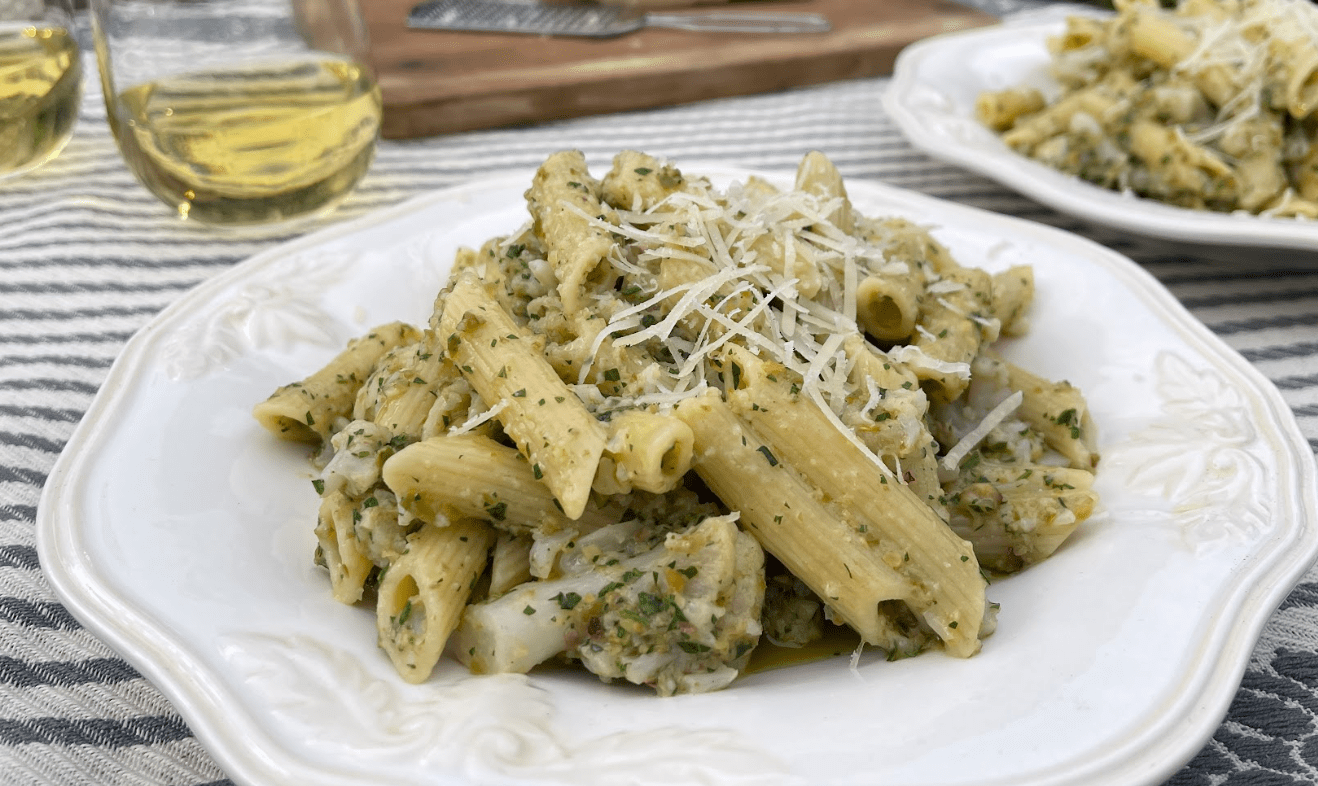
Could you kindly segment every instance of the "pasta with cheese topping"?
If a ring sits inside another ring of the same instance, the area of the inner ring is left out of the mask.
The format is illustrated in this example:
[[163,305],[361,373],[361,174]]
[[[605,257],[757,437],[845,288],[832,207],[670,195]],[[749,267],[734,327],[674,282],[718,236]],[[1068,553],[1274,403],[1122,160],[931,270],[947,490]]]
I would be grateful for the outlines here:
[[1071,17],[1063,33],[1047,41],[1058,94],[1047,96],[1035,88],[1017,87],[980,94],[976,107],[977,117],[1016,152],[1100,186],[1192,209],[1312,218],[1318,215],[1318,117],[1318,10],[1307,0],[1182,0],[1171,10],[1149,0],[1117,0],[1115,15],[1103,18]]
[[[318,562],[327,568],[336,600],[375,605],[379,643],[406,680],[424,681],[445,651],[476,673],[527,671],[551,659],[577,663],[601,678],[648,685],[661,695],[723,689],[745,670],[760,640],[797,648],[842,627],[892,659],[938,648],[955,657],[972,657],[997,624],[986,573],[1018,571],[1052,554],[1098,504],[1090,485],[1098,458],[1093,423],[1078,389],[1019,370],[992,351],[1000,334],[1024,332],[1035,281],[1026,267],[988,273],[957,261],[927,230],[903,219],[865,216],[852,206],[837,168],[819,152],[805,156],[790,190],[753,178],[721,188],[646,154],[624,150],[597,180],[579,151],[562,151],[545,160],[526,191],[529,220],[515,231],[459,253],[427,325],[380,328],[326,368],[275,392],[254,414],[275,436],[318,442]],[[322,399],[329,379],[342,380],[331,409]],[[314,405],[315,428],[292,427]],[[352,377],[334,376],[351,359]]]

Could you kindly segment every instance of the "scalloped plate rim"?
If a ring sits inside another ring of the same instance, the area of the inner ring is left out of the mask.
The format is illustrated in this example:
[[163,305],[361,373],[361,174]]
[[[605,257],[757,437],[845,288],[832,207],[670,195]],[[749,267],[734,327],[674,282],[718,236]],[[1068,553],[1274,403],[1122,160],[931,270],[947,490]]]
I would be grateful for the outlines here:
[[[908,45],[896,58],[892,78],[882,97],[883,108],[910,144],[932,158],[978,173],[1041,204],[1078,218],[1130,231],[1156,240],[1177,240],[1201,246],[1211,244],[1310,251],[1318,250],[1318,220],[1270,218],[1246,214],[1192,210],[1109,190],[1057,171],[1015,152],[985,130],[985,138],[972,145],[938,129],[939,120],[973,121],[973,114],[949,110],[939,114],[912,101],[917,91],[926,88],[938,90],[944,83],[928,81],[920,71],[926,63],[942,58],[947,62],[966,62],[966,50],[992,52],[996,47],[1023,39],[1041,44],[1046,36],[1060,31],[1063,24],[1055,8],[988,27],[940,34]],[[966,84],[981,84],[969,69],[960,72]],[[1093,9],[1071,8],[1067,13],[1099,14]],[[947,57],[956,51],[958,58]]]
[[[268,249],[212,278],[179,298],[130,339],[48,477],[37,511],[37,546],[49,583],[74,616],[121,654],[162,690],[231,777],[255,784],[312,782],[328,786],[355,782],[354,778],[315,767],[295,752],[280,750],[263,729],[247,724],[237,731],[210,705],[212,688],[207,674],[196,675],[167,661],[186,656],[187,646],[167,631],[152,629],[150,616],[126,605],[99,581],[95,556],[81,548],[83,521],[68,507],[80,481],[97,459],[96,452],[83,449],[101,442],[111,413],[130,395],[163,332],[194,305],[206,304],[213,295],[277,260],[412,214],[467,193],[526,184],[528,173],[508,173],[418,196],[399,205]],[[1273,543],[1265,559],[1224,589],[1235,614],[1219,623],[1203,645],[1209,666],[1193,676],[1207,685],[1207,693],[1180,696],[1182,716],[1159,718],[1168,735],[1139,740],[1100,772],[1031,773],[1030,783],[1111,783],[1114,776],[1129,784],[1152,784],[1172,773],[1207,741],[1229,706],[1254,644],[1268,617],[1318,554],[1318,537],[1313,457],[1280,393],[1264,376],[1204,327],[1144,270],[1112,250],[1053,228],[858,179],[848,181],[848,187],[929,211],[942,210],[978,216],[1017,231],[1083,249],[1108,270],[1136,285],[1158,316],[1174,323],[1178,331],[1250,384],[1249,391],[1264,402],[1277,436],[1289,449],[1282,461],[1294,466],[1295,494],[1285,543]],[[686,170],[732,177],[761,173],[745,169],[692,163]]]

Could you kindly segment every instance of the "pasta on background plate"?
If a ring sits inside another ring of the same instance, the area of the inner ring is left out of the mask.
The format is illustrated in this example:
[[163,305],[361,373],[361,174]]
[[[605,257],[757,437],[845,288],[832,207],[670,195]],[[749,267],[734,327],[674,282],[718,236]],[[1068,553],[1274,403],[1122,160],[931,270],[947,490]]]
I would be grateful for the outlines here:
[[356,340],[319,372],[276,390],[253,414],[275,436],[314,444],[319,506],[316,555],[339,602],[375,606],[379,643],[406,681],[424,682],[446,651],[476,673],[525,672],[547,661],[577,662],[601,678],[651,686],[661,695],[719,690],[743,672],[760,640],[802,648],[843,625],[893,659],[937,647],[956,657],[972,656],[995,625],[995,605],[986,600],[987,574],[1016,572],[1049,556],[1094,509],[1095,432],[1079,390],[1020,370],[992,351],[998,337],[1024,332],[1035,283],[1026,266],[993,274],[960,264],[923,228],[901,218],[867,218],[853,209],[838,171],[822,153],[804,157],[791,190],[754,178],[721,189],[644,153],[624,150],[598,180],[578,151],[563,151],[542,163],[525,194],[530,219],[513,233],[459,251],[427,325],[385,324]]
[[1049,40],[1051,71],[1060,88],[1054,97],[1024,86],[983,93],[976,104],[977,117],[1015,151],[1100,186],[1188,208],[1287,217],[1318,218],[1318,27],[1318,9],[1308,0],[1182,0],[1171,10],[1151,0],[1117,0],[1113,17],[1069,17],[1064,33]]

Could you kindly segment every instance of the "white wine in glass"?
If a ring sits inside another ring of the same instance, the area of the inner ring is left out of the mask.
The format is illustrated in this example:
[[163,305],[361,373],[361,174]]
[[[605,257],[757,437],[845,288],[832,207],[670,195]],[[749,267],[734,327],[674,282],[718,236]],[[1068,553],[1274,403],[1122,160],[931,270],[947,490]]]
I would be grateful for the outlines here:
[[70,29],[71,19],[66,4],[62,3],[19,3],[24,11],[15,18],[8,18],[9,5],[0,9],[0,179],[32,170],[57,155],[69,139],[76,123],[80,104],[82,77],[79,46]]
[[[213,38],[202,49],[201,62],[175,56],[176,49],[153,59],[154,67],[142,70],[142,43],[116,51],[111,37],[108,54],[113,76],[137,78],[104,85],[112,130],[127,164],[145,186],[177,211],[181,218],[226,225],[265,223],[321,213],[342,201],[369,169],[379,134],[382,108],[380,92],[370,67],[353,53],[317,51],[289,35],[298,28],[271,11],[277,4],[269,3],[254,11],[249,3],[196,0],[185,3],[153,3],[157,6],[180,6],[173,26],[150,25],[154,45],[168,51],[167,40],[194,42],[187,32],[197,26]],[[111,10],[142,4],[99,0]],[[226,48],[222,40],[242,33],[249,37]],[[349,20],[357,13],[355,5],[334,3],[351,11]],[[121,44],[135,38],[124,34]]]

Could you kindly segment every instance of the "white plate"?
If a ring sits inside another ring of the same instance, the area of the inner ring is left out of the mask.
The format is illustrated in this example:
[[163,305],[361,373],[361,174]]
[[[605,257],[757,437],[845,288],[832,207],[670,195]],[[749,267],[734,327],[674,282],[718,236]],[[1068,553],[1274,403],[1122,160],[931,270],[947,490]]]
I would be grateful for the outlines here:
[[1034,262],[1039,294],[1031,336],[1007,346],[1008,355],[1044,374],[1078,383],[1091,400],[1104,454],[1097,481],[1106,509],[1046,564],[990,588],[1002,608],[999,631],[968,661],[933,653],[892,664],[867,654],[853,670],[845,658],[746,676],[721,693],[665,699],[566,670],[507,677],[474,677],[447,661],[424,686],[405,685],[376,646],[372,611],[337,604],[311,558],[316,502],[302,449],[274,441],[250,418],[250,407],[278,385],[316,369],[349,338],[382,321],[426,319],[455,247],[514,230],[523,220],[528,172],[437,193],[263,253],[185,295],[131,340],[51,475],[38,512],[38,550],[49,579],[72,613],[162,689],[225,770],[239,783],[296,786],[371,784],[883,784],[930,785],[1155,784],[1196,753],[1226,713],[1260,628],[1316,553],[1313,457],[1278,392],[1129,259],[1056,230],[865,182],[848,184],[863,211],[927,221],[962,262],[992,269]]
[[[1088,221],[1125,230],[1159,240],[1193,244],[1197,253],[1211,246],[1227,246],[1318,251],[1318,222],[1300,219],[1263,217],[1240,212],[1228,214],[1182,208],[1105,189],[1051,168],[1013,151],[975,118],[975,99],[984,91],[1025,85],[1055,96],[1058,87],[1050,75],[1046,39],[1064,30],[1064,13],[1080,13],[1073,7],[1028,15],[997,26],[941,35],[914,43],[899,53],[890,84],[883,98],[884,109],[912,145],[932,157],[981,174],[1051,208]],[[1272,261],[1287,258],[1270,253]]]

